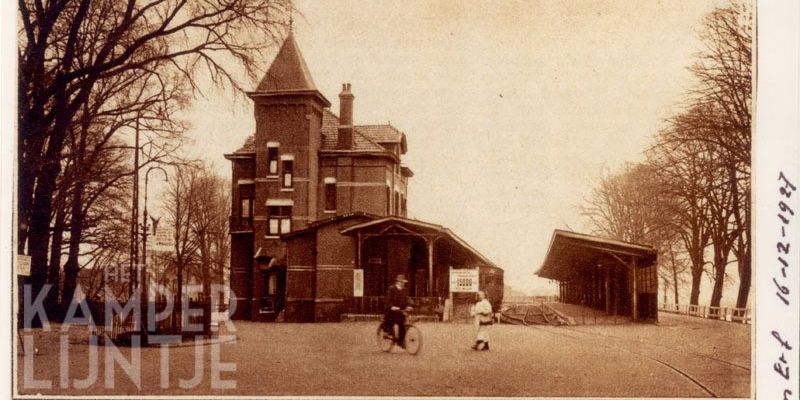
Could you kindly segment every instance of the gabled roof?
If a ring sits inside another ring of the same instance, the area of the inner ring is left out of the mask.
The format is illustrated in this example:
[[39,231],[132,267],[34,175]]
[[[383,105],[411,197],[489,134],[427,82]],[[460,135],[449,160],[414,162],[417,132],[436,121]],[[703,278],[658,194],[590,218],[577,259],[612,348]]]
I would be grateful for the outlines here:
[[317,90],[310,72],[291,31],[290,31],[282,45],[276,57],[258,86],[256,91],[266,92],[277,91],[300,90]]
[[387,125],[357,125],[356,127],[362,132],[378,143],[401,143],[404,134],[391,125]]
[[362,212],[353,212],[351,213],[337,215],[332,217],[312,222],[305,227],[301,229],[289,232],[289,233],[281,235],[281,240],[288,240],[298,236],[301,236],[317,230],[321,227],[334,223],[355,218],[369,219],[370,220],[379,218],[379,216],[370,213]]
[[385,125],[357,125],[355,128],[377,143],[398,144],[401,146],[401,153],[405,154],[407,150],[406,135],[390,124]]
[[359,224],[346,228],[340,232],[344,235],[351,235],[359,231],[384,224],[390,224],[394,223],[420,230],[431,231],[445,236],[472,254],[478,259],[490,267],[501,269],[449,229],[443,226],[413,219],[399,217],[397,216],[383,217],[385,218],[376,219]]

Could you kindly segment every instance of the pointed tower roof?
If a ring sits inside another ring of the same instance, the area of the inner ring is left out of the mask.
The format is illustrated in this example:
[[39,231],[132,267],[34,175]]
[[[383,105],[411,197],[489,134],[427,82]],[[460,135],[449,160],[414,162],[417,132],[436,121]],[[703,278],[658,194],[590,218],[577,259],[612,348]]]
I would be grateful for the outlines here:
[[313,79],[294,37],[294,33],[290,30],[277,55],[255,91],[247,93],[251,96],[272,96],[288,94],[309,94],[320,98],[325,107],[329,107],[330,103],[318,90],[315,85]]
[[266,74],[258,86],[257,91],[306,90],[317,90],[305,61],[295,40],[292,32],[290,31]]

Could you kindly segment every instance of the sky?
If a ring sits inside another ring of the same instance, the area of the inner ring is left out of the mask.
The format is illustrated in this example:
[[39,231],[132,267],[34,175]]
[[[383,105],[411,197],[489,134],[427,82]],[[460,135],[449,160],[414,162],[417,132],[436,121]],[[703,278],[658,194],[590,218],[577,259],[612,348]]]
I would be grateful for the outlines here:
[[[390,123],[407,134],[409,150],[402,161],[415,172],[409,184],[409,217],[445,225],[505,270],[505,282],[516,289],[531,293],[556,293],[556,285],[533,276],[544,260],[553,229],[589,230],[579,212],[602,176],[639,160],[665,118],[675,111],[693,80],[687,68],[701,47],[698,37],[704,15],[723,2],[691,0],[646,1],[414,1],[296,0],[295,37],[319,90],[332,102],[331,110],[338,114],[338,94],[343,82],[350,82],[355,96],[354,117],[355,124]],[[223,176],[230,176],[230,165],[221,154],[237,149],[254,130],[252,103],[246,97],[210,87],[184,115],[192,126],[190,152],[207,161]],[[260,67],[266,71],[278,47],[274,48]],[[254,88],[256,83],[242,78],[242,86]]]

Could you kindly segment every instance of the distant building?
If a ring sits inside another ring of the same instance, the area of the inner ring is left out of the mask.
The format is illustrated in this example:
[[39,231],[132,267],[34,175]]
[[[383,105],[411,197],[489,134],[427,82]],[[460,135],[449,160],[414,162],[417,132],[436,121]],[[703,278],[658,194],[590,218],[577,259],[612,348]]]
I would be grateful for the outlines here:
[[330,102],[317,89],[293,36],[290,32],[262,81],[248,96],[253,100],[256,131],[238,150],[224,156],[232,162],[231,269],[231,290],[238,303],[233,318],[256,320],[274,320],[283,310],[286,321],[317,321],[338,320],[341,313],[376,311],[387,288],[398,273],[407,274],[411,294],[434,303],[447,296],[447,268],[480,268],[500,276],[499,292],[502,297],[502,271],[446,228],[407,218],[407,186],[414,173],[400,160],[407,150],[406,135],[391,125],[356,125],[353,120],[354,95],[348,82],[341,87],[339,117],[329,110]]

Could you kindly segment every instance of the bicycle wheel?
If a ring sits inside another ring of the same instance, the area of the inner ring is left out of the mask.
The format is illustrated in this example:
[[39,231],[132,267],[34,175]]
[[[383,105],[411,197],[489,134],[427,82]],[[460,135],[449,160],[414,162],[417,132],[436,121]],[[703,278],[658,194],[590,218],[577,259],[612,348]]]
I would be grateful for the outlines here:
[[377,337],[377,344],[380,350],[386,352],[390,352],[394,344],[394,336],[384,331],[382,323],[377,327],[376,339]]
[[416,327],[412,325],[407,325],[406,330],[405,341],[404,339],[406,349],[410,354],[415,355],[421,350],[422,346],[422,334],[420,330]]

